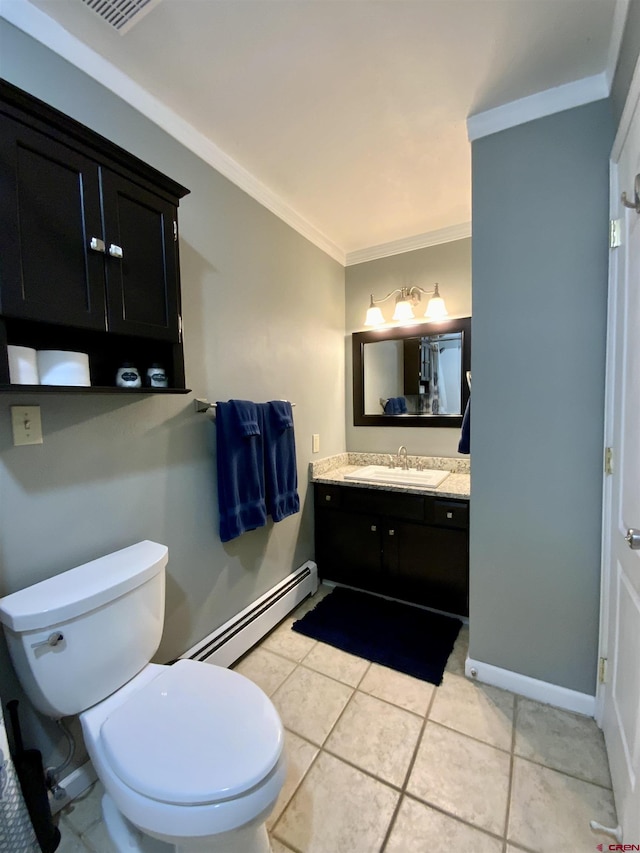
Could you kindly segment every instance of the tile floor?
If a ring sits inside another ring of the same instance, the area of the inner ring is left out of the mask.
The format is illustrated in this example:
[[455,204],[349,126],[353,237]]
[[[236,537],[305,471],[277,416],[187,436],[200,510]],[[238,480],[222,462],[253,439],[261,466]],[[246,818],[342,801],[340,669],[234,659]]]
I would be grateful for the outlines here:
[[[512,853],[519,851],[593,853],[600,842],[607,846],[610,839],[590,833],[589,820],[617,824],[603,737],[593,720],[561,711],[464,678],[468,633],[464,627],[449,660],[443,683],[439,688],[347,654],[291,631],[291,622],[315,605],[328,590],[325,586],[234,667],[261,686],[276,705],[286,729],[289,769],[286,784],[268,824],[274,853]],[[113,853],[100,817],[100,784],[66,808],[59,821],[63,839],[58,853]]]

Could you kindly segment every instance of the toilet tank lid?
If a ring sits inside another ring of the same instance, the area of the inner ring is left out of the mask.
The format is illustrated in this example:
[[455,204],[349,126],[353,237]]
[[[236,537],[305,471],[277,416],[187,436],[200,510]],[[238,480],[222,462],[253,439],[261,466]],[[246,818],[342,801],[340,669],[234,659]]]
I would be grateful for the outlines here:
[[0,599],[0,621],[14,632],[19,632],[40,629],[55,625],[81,615],[99,607],[141,585],[163,570],[168,560],[168,548],[161,544],[146,540],[73,568]]

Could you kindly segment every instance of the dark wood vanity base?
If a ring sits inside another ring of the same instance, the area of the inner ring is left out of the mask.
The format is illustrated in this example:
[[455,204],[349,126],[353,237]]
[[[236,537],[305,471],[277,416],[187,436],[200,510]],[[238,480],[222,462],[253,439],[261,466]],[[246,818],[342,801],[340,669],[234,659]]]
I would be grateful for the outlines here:
[[315,556],[321,578],[463,616],[468,616],[468,545],[469,501],[431,496],[315,483]]

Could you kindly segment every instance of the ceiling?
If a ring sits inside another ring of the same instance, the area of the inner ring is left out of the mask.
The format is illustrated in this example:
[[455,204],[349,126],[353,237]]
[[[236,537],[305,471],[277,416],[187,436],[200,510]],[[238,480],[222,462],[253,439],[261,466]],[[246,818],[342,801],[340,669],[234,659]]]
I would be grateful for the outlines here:
[[[14,3],[52,19],[150,94],[165,110],[217,152],[232,179],[270,200],[270,207],[331,247],[344,261],[412,238],[417,246],[433,232],[452,235],[468,233],[471,211],[471,163],[466,118],[555,87],[593,78],[610,85],[628,0],[580,0],[161,0],[123,36],[79,0],[5,0],[5,11]],[[110,87],[126,97],[121,76],[114,74]]]

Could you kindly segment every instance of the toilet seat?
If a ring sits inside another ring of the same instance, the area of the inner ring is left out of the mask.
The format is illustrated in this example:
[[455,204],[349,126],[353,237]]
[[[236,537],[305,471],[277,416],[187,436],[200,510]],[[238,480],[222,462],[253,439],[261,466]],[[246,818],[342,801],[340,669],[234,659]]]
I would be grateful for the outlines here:
[[283,733],[281,723],[271,702],[259,688],[246,678],[228,669],[181,659],[131,695],[106,717],[100,728],[100,741],[104,755],[115,775],[126,785],[141,795],[163,803],[178,805],[200,805],[216,803],[240,796],[263,781],[280,761],[283,747]]

